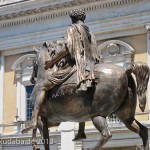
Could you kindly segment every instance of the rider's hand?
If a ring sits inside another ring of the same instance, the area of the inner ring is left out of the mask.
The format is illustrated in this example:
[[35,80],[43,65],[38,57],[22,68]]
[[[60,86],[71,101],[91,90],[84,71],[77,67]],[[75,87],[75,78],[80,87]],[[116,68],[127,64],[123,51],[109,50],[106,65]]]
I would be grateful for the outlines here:
[[45,63],[45,67],[46,71],[48,68],[51,68],[55,65],[51,62],[53,61],[46,61]]
[[93,56],[95,60],[95,64],[99,63],[100,61],[100,57],[97,55],[95,55]]

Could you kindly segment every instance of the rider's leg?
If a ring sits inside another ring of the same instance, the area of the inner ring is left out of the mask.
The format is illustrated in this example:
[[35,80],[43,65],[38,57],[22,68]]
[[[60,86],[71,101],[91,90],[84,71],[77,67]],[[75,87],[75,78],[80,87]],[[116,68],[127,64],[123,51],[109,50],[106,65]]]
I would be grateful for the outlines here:
[[38,94],[37,95],[36,101],[35,104],[33,113],[32,118],[32,124],[35,129],[36,127],[38,118],[41,106],[43,104],[45,97],[45,95],[46,91],[44,90],[40,90]]
[[72,140],[75,141],[83,139],[86,139],[86,136],[84,131],[85,129],[85,122],[79,122],[79,127],[78,132],[74,139]]
[[47,80],[46,80],[42,82],[37,85],[36,86],[34,90],[32,96],[33,94],[33,99],[35,99],[35,103],[34,110],[32,116],[32,121],[30,125],[26,128],[22,130],[22,133],[25,133],[32,129],[38,128],[37,127],[37,122],[39,115],[41,107],[42,103],[43,104],[45,97],[46,91],[47,91],[54,87],[54,84],[51,82]]
[[37,122],[40,110],[40,108],[43,102],[45,97],[45,93],[47,93],[43,90],[42,90],[40,91],[39,91],[36,97],[36,100],[34,108],[32,115],[32,120],[30,125],[29,123],[29,127],[28,125],[24,130],[23,128],[22,133],[26,133],[30,130],[32,129],[36,129],[37,127]]

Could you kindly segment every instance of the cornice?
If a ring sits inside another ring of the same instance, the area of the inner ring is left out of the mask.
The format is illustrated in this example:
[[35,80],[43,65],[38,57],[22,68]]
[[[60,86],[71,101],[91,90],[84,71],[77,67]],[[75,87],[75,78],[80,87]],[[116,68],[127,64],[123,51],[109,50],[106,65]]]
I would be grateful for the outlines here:
[[[53,19],[54,18],[68,16],[70,9],[71,8],[75,7],[79,7],[85,10],[86,11],[92,11],[101,9],[105,9],[113,7],[123,6],[124,5],[131,4],[144,1],[145,0],[108,0],[103,1],[101,0],[73,0],[75,1],[60,3],[62,4],[51,5],[35,9],[25,10],[27,11],[22,11],[5,15],[1,15],[0,17],[0,21],[4,21],[0,24],[0,28],[15,26],[17,25],[30,23],[43,20]],[[88,7],[87,5],[88,3]],[[89,4],[90,3],[92,4]],[[57,11],[58,10],[60,11]]]
[[[113,18],[105,20],[101,20],[87,23],[87,24],[95,35],[98,42],[100,40],[108,39],[116,37],[127,36],[142,34],[144,34],[147,32],[146,31],[145,27],[146,23],[150,21],[150,11],[148,12],[141,13],[137,14],[134,14],[129,16]],[[25,51],[29,50],[32,51],[32,47],[35,45],[39,45],[46,41],[51,41],[59,39],[65,36],[66,32],[66,27],[62,27],[60,28],[55,29],[51,29],[44,31],[40,31],[38,32],[21,35],[18,35],[10,37],[5,37],[0,39],[0,51],[7,51],[16,50],[19,48],[24,49],[25,47]],[[111,27],[110,25],[111,22]]]

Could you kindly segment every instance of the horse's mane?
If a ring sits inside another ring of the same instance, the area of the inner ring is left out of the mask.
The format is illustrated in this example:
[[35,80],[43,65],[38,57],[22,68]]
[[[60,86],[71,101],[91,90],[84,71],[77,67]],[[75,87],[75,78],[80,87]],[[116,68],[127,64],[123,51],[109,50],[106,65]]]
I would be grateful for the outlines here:
[[59,53],[62,49],[63,48],[65,47],[65,41],[63,40],[57,40],[55,41],[46,42],[42,45],[44,45],[48,48],[49,52],[50,53],[56,51],[54,52]]

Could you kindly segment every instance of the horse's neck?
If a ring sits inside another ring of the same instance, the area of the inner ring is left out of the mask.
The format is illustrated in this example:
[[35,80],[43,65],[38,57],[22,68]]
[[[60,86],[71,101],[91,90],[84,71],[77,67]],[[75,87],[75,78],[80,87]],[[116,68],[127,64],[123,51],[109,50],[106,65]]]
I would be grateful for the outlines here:
[[43,51],[41,51],[41,57],[38,61],[38,68],[37,79],[43,78],[41,79],[43,79],[51,75],[52,73],[57,71],[58,69],[59,68],[55,66],[57,65],[52,66],[54,67],[50,69],[50,68],[46,70],[45,67],[45,62],[49,61],[53,59],[48,52],[47,49],[46,50],[44,46]]
[[41,79],[39,78],[44,77],[45,73],[44,67],[40,66],[38,66],[37,79]]

